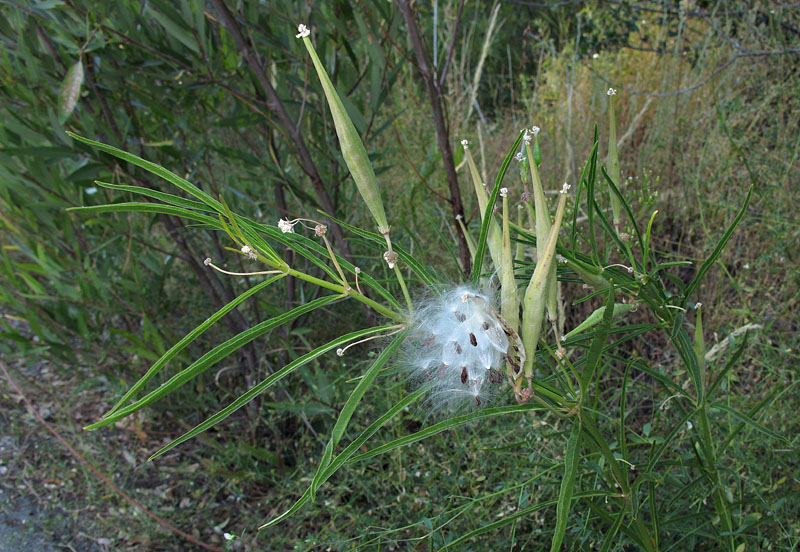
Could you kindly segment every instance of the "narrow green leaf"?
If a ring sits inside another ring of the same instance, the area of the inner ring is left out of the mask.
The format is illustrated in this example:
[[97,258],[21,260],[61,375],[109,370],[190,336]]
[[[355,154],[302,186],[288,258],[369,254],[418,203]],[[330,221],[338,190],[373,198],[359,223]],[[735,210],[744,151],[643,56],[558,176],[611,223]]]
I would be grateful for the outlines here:
[[[598,506],[592,501],[586,501],[586,503],[595,515],[604,520],[609,524],[613,526],[615,524],[615,520],[605,509]],[[621,523],[619,530],[638,545],[640,550],[648,550],[648,547],[637,532],[632,530]]]
[[509,165],[517,150],[525,132],[520,133],[507,154],[502,164],[495,180],[495,184],[486,207],[482,221],[480,235],[472,270],[472,282],[477,285],[480,279],[483,259],[487,245],[489,230],[489,224],[493,219],[493,212],[497,197]]
[[590,382],[602,360],[602,353],[610,331],[613,322],[614,308],[614,300],[615,294],[612,286],[608,291],[605,308],[603,315],[602,321],[597,329],[589,351],[587,355],[586,360],[581,376],[581,389],[584,393],[588,387]]
[[199,46],[195,38],[190,32],[186,30],[182,24],[175,21],[166,15],[161,13],[150,6],[149,13],[167,32],[170,35],[193,52],[199,54]]
[[[603,266],[606,264],[601,257],[597,242],[597,238],[595,234],[595,225],[594,221],[595,209],[597,203],[595,198],[596,192],[596,179],[598,143],[598,128],[595,124],[592,153],[589,158],[588,165],[589,170],[584,181],[587,194],[586,200],[587,226],[586,226],[589,236],[592,258],[592,264],[598,266]],[[578,227],[576,226],[573,228],[573,232]]]
[[[571,240],[571,252],[575,252],[577,248],[577,234],[579,226],[577,223],[577,218],[580,211],[579,204],[582,191],[587,188],[587,195],[590,190],[587,187],[589,183],[587,173],[592,171],[596,164],[598,145],[595,126],[595,137],[592,150],[581,172],[578,182],[573,209]],[[596,258],[592,259],[590,257],[590,261],[596,261]],[[589,225],[590,233],[593,226]],[[586,204],[591,205],[590,200]]]
[[514,522],[519,519],[524,519],[534,513],[545,509],[552,505],[556,504],[556,500],[550,500],[546,501],[542,501],[504,516],[500,519],[490,523],[481,526],[460,536],[449,542],[440,549],[445,550],[450,549],[481,535],[501,528]]
[[680,421],[675,425],[674,425],[669,433],[651,455],[645,473],[652,473],[660,459],[670,446],[678,434],[687,427],[686,424],[696,413],[697,409],[692,409],[686,413]]
[[565,534],[575,482],[579,457],[578,452],[578,446],[581,434],[581,422],[578,418],[573,426],[568,440],[565,458],[565,474],[561,483],[557,507],[557,519],[554,534],[551,543],[551,552],[557,552],[559,551]]
[[606,182],[611,190],[612,196],[618,200],[619,204],[625,211],[632,225],[641,249],[645,252],[645,243],[640,230],[629,203],[620,191],[616,183],[612,179],[606,171],[604,167],[600,169]]
[[[671,338],[672,342],[685,364],[689,375],[695,387],[697,405],[702,404],[705,396],[704,385],[704,378],[702,377],[700,364],[691,339],[684,327],[680,326],[675,336]],[[680,316],[675,318],[681,318]]]
[[694,349],[700,368],[701,373],[704,377],[705,360],[706,348],[704,339],[702,319],[702,309],[696,308],[695,336],[694,343]]
[[625,516],[625,509],[621,509],[617,515],[613,525],[610,530],[606,532],[601,550],[600,552],[609,552],[619,531]]
[[330,463],[334,451],[338,445],[361,399],[372,384],[380,371],[391,356],[402,342],[406,334],[403,332],[392,340],[390,344],[386,346],[372,365],[362,377],[343,407],[332,431],[331,436],[326,446],[311,485],[311,500],[315,499],[316,491],[321,484],[324,471]]
[[[621,187],[620,176],[620,166],[618,152],[616,125],[616,120],[614,106],[614,96],[609,94],[609,127],[608,150],[606,163],[611,176],[610,180],[616,185]],[[615,226],[619,225],[620,219],[621,196],[612,192],[609,195],[612,208],[613,219]],[[604,175],[606,173],[605,168],[603,168]]]
[[688,285],[681,301],[680,306],[684,307],[704,276],[708,272],[719,257],[726,244],[741,221],[745,214],[750,201],[754,186],[750,185],[744,202],[736,216],[719,241],[710,255],[702,265],[693,279]]
[[748,332],[745,332],[741,342],[729,359],[724,368],[715,376],[708,389],[707,396],[710,397],[714,391],[724,378],[736,364],[743,353],[748,342]]
[[[604,315],[606,308],[605,304],[591,313],[584,321],[564,335],[564,339],[568,339],[581,333],[593,327],[601,322],[604,318]],[[634,309],[637,305],[628,303],[615,303],[613,307],[613,312],[612,317],[616,318]]]
[[[535,512],[540,511],[557,503],[557,500],[541,501],[526,508],[521,509],[509,514],[505,515],[499,520],[481,526],[471,531],[459,536],[455,539],[447,543],[441,550],[447,550],[462,544],[486,533],[497,530],[518,520],[526,518]],[[575,498],[587,498],[599,496],[607,496],[607,492],[597,491],[589,491],[575,494]],[[464,548],[459,546],[458,551]]]
[[400,438],[353,457],[348,463],[364,460],[427,438],[471,421],[490,417],[545,409],[540,404],[518,404],[484,409],[448,419],[433,425],[418,432]]
[[350,341],[391,328],[391,326],[380,326],[349,333],[340,337],[301,356],[266,378],[246,392],[225,408],[159,450],[151,456],[149,460],[154,459],[180,444],[213,426],[225,419],[234,412],[242,407],[293,371],[325,353]]
[[121,203],[82,207],[73,207],[65,210],[72,212],[93,214],[123,212],[145,212],[172,215],[204,223],[215,228],[222,229],[219,221],[213,217],[183,208],[165,204],[138,202],[125,202]]
[[148,188],[138,186],[115,184],[95,180],[96,184],[101,187],[134,193],[157,199],[165,203],[191,209],[197,209],[212,212],[204,203],[191,200],[175,195]]
[[760,424],[747,415],[736,410],[721,402],[710,404],[710,407],[724,411],[740,422],[757,431],[771,438],[782,442],[785,444],[791,444],[790,440],[774,431]]
[[344,297],[340,295],[330,295],[319,298],[297,307],[278,316],[260,323],[240,333],[221,344],[215,347],[182,371],[176,374],[165,383],[130,405],[121,408],[112,414],[89,426],[84,429],[94,429],[108,425],[146,406],[196,377],[211,366],[253,340],[281,325],[295,318]]
[[133,396],[172,359],[189,345],[193,341],[224,316],[245,300],[276,281],[284,277],[283,273],[261,282],[237,297],[208,318],[162,355],[148,370],[125,394],[104,417],[108,416],[116,411]]
[[[367,428],[337,456],[330,462],[322,477],[322,482],[327,481],[347,460],[387,422],[405,408],[415,402],[425,394],[425,389],[421,389],[408,395],[374,422]],[[278,524],[299,510],[311,497],[311,490],[310,486],[290,509],[259,527],[259,530]]]
[[69,136],[81,142],[110,154],[118,158],[131,163],[171,183],[211,207],[215,212],[224,213],[221,205],[209,195],[187,180],[154,163],[145,160],[137,156],[121,150],[115,147],[82,137],[74,133],[67,131]]

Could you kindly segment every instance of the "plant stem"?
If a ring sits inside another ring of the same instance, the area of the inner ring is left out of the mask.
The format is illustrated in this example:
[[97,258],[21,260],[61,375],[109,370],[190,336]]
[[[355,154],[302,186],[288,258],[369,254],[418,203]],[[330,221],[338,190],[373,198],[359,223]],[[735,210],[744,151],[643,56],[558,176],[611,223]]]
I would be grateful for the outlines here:
[[394,270],[406,301],[409,310],[409,314],[413,314],[413,305],[406,285],[399,266],[395,263]]

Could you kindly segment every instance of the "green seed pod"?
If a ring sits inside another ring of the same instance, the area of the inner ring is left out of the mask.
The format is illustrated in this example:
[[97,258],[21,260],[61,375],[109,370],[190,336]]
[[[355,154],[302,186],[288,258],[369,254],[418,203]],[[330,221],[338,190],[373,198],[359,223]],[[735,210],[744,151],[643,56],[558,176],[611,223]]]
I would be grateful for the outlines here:
[[502,187],[499,194],[502,196],[503,210],[502,219],[503,223],[502,228],[502,262],[500,266],[501,300],[501,315],[505,320],[511,329],[517,332],[519,327],[519,298],[514,273],[513,260],[510,237],[507,189]]
[[569,186],[565,183],[561,192],[556,212],[555,220],[545,243],[538,246],[539,260],[526,290],[523,305],[522,340],[527,356],[523,371],[527,379],[532,377],[536,349],[541,332],[546,304],[547,279],[554,265],[555,250],[566,203],[566,196]]
[[459,225],[466,240],[470,256],[474,258],[477,250],[477,247],[472,236],[468,231],[463,221],[463,217],[461,215],[457,215],[456,219],[458,224]]
[[562,258],[561,260],[576,272],[581,279],[596,290],[601,290],[606,289],[611,286],[610,282],[602,276],[602,271],[579,261],[571,259]]
[[701,371],[705,369],[705,361],[706,349],[703,332],[701,303],[696,303],[695,309],[696,311],[695,339],[694,348]]
[[[549,234],[551,226],[549,212],[538,170],[538,163],[530,163],[535,209],[536,213],[535,222],[535,229],[537,240],[537,264],[542,259],[540,242],[544,242]],[[557,316],[557,295],[556,266],[553,262],[547,281],[546,303],[549,320],[555,320]],[[533,159],[534,152],[532,150],[530,144],[526,144],[526,152],[529,158]],[[538,140],[538,132],[534,137]]]
[[[622,191],[622,183],[620,177],[620,167],[617,144],[617,138],[615,114],[615,100],[616,90],[610,87],[607,92],[609,100],[609,137],[607,161],[606,162],[608,175],[620,191]],[[613,222],[616,228],[620,223],[620,217],[622,206],[618,197],[609,189],[610,200],[612,208]]]
[[[517,241],[515,248],[515,252],[514,257],[517,262],[520,262],[524,260],[524,249],[525,245],[522,241]],[[521,203],[517,207],[517,226],[523,227],[523,215],[524,207]]]
[[390,229],[386,217],[378,183],[364,146],[335,88],[327,74],[308,36],[308,31],[302,24],[299,29],[298,37],[302,39],[311,57],[326,96],[333,118],[343,157],[362,197],[376,222],[380,233],[387,234]]
[[[565,335],[563,339],[566,339],[579,334],[587,330],[601,322],[606,308],[605,306],[602,306],[593,312],[582,322]],[[637,305],[625,303],[614,303],[613,316],[615,318],[635,309]]]

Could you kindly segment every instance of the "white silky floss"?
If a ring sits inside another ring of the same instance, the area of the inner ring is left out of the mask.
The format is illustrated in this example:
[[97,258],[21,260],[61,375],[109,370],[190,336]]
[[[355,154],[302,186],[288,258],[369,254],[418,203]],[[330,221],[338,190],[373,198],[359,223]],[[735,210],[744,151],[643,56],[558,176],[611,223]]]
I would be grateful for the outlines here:
[[417,310],[410,334],[407,340],[406,361],[416,383],[431,386],[427,405],[434,411],[458,411],[480,406],[487,403],[493,393],[492,387],[499,387],[505,377],[500,373],[509,345],[509,339],[489,297],[465,286],[461,286],[445,293]]

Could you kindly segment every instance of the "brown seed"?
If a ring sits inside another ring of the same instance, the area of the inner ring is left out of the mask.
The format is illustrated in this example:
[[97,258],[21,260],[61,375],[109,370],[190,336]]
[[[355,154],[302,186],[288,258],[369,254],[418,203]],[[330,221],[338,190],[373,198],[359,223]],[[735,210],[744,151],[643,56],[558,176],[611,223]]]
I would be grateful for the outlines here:
[[476,346],[477,348],[477,340],[475,335],[473,334],[475,333],[470,332],[469,334],[470,338],[470,342],[472,346]]
[[463,350],[459,343],[455,342],[455,350],[457,354],[462,354]]
[[481,406],[481,402],[479,398],[479,397],[476,396],[475,399],[475,405],[476,407],[480,407]]
[[428,348],[432,346],[433,346],[434,343],[436,338],[435,334],[432,334],[422,342],[422,347]]
[[447,363],[442,363],[437,371],[437,377],[441,380],[448,366],[448,364]]
[[463,323],[466,319],[466,315],[465,315],[459,311],[455,311],[454,313],[455,317],[459,322]]
[[468,377],[467,368],[464,364],[464,366],[462,366],[461,379],[461,383],[466,385]]
[[489,375],[490,377],[490,382],[494,384],[497,384],[502,383],[502,375],[499,371],[495,370],[491,370]]
[[484,321],[482,325],[482,329],[486,331],[488,331],[490,327],[490,325],[489,321]]

